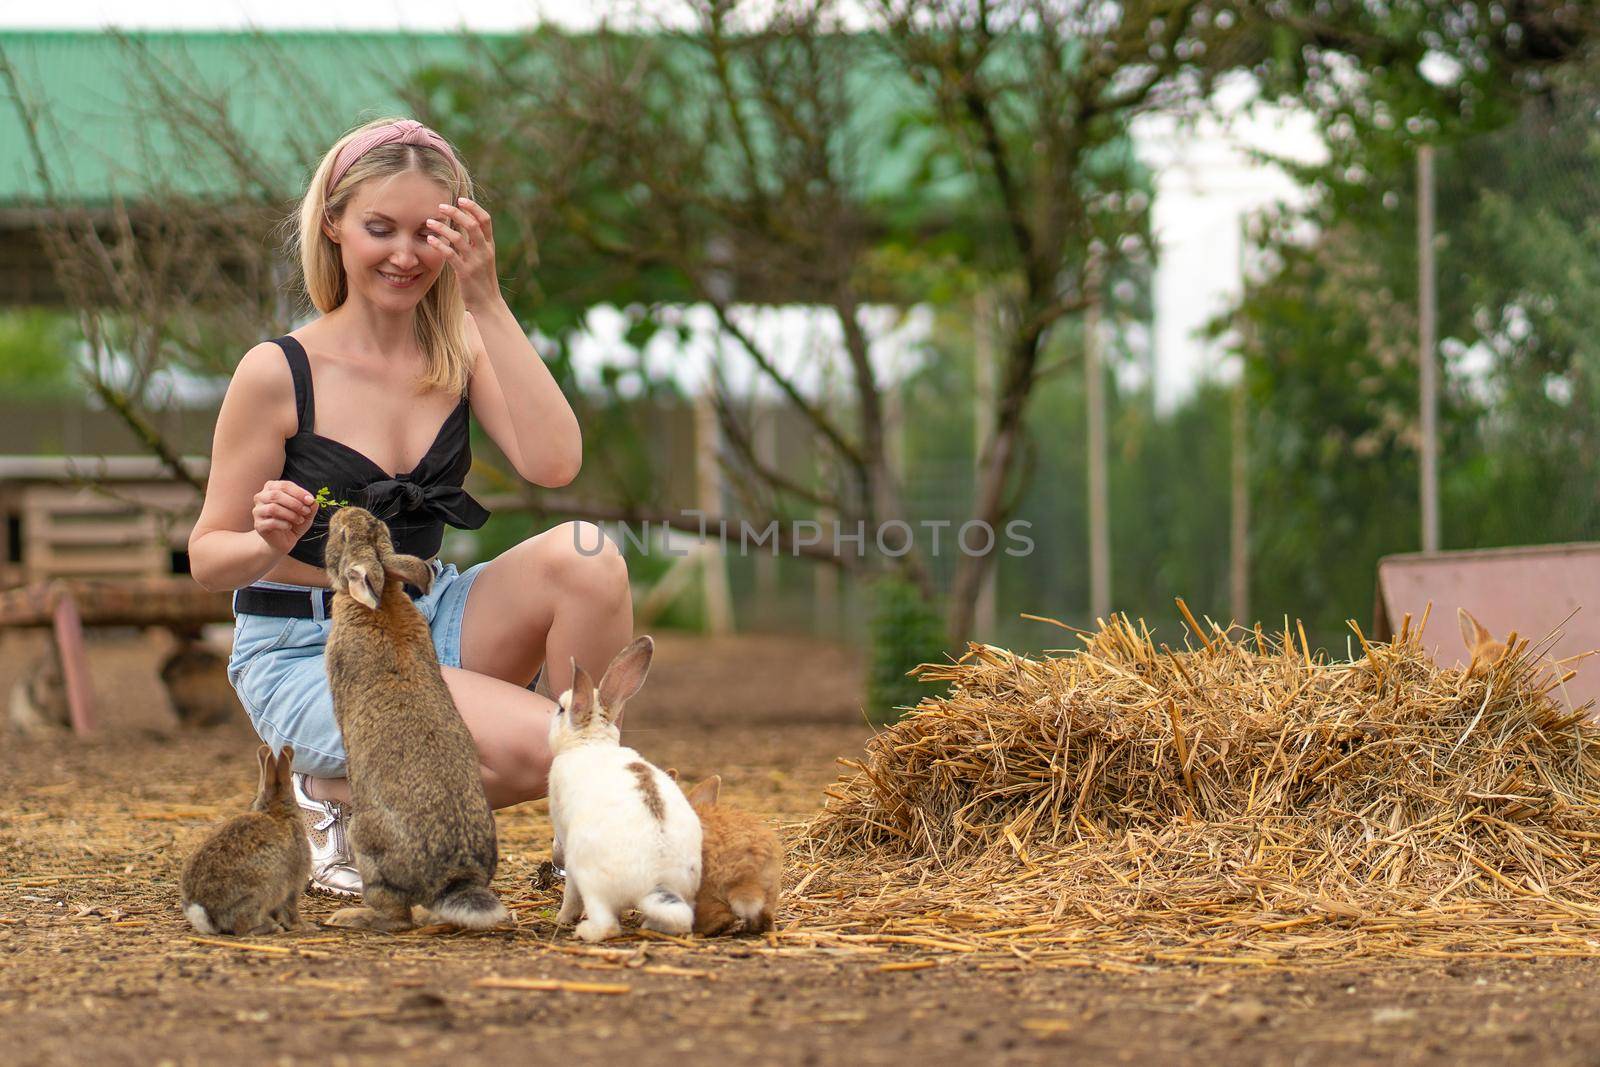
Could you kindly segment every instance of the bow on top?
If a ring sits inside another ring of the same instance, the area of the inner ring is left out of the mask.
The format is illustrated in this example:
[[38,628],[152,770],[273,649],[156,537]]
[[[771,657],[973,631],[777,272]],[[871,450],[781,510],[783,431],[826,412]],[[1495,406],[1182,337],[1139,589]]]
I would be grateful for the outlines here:
[[367,509],[380,518],[390,520],[403,515],[419,514],[430,519],[440,520],[457,529],[479,529],[491,514],[461,487],[440,484],[424,485],[404,479],[384,479],[369,484],[363,491]]

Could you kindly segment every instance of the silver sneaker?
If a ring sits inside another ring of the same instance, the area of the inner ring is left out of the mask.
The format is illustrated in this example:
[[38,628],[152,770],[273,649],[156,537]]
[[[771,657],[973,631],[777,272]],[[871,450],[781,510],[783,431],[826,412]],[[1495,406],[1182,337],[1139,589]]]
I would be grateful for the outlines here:
[[306,775],[297,772],[292,775],[294,795],[301,809],[312,856],[311,888],[343,897],[361,897],[363,890],[360,876],[354,865],[348,841],[349,814],[344,805],[335,801],[315,800],[305,790]]

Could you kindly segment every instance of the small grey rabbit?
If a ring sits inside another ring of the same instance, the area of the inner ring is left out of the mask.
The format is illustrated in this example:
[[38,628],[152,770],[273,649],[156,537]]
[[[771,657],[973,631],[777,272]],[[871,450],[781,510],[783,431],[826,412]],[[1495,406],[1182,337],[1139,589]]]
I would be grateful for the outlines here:
[[293,750],[286,747],[278,757],[264,744],[258,750],[260,773],[258,792],[251,811],[236,815],[216,829],[189,858],[181,875],[181,909],[197,931],[207,934],[260,935],[299,928],[298,899],[309,878],[311,859],[309,846],[290,784]]
[[172,648],[164,657],[158,671],[180,725],[184,727],[212,728],[233,721],[244,721],[244,713],[227,675],[227,658],[204,646],[197,627],[190,629],[174,628]]
[[8,721],[12,730],[24,736],[43,737],[55,736],[71,728],[71,724],[62,667],[53,643],[28,665],[13,686],[10,697]]
[[406,582],[427,591],[433,575],[423,559],[395,553],[387,526],[364,508],[338,507],[329,523],[324,557],[334,594],[326,658],[335,716],[345,741],[352,799],[349,841],[363,884],[366,907],[341,909],[328,920],[328,925],[388,931],[411,927],[413,906],[422,905],[442,921],[481,930],[510,921],[507,910],[489,887],[497,866],[496,828],[481,780],[476,747],[443,680],[427,622],[403,590]]

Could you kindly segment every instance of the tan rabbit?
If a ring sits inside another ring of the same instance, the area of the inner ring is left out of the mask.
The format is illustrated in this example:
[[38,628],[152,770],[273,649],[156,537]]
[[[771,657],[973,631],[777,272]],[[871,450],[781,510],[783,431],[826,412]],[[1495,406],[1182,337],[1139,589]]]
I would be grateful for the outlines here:
[[1479,664],[1490,666],[1499,662],[1507,654],[1507,645],[1504,641],[1496,639],[1481,625],[1475,617],[1464,608],[1458,608],[1458,622],[1462,638],[1470,654],[1469,669]]
[[749,813],[718,803],[721,779],[714,775],[698,784],[687,793],[702,826],[702,875],[694,906],[694,933],[704,936],[763,932],[772,928],[782,880],[783,850],[776,833],[762,820]]
[[408,583],[426,591],[433,574],[421,558],[395,553],[387,527],[367,510],[351,506],[337,509],[329,522],[325,558],[334,594],[326,659],[335,715],[346,745],[352,802],[349,841],[363,885],[366,908],[345,908],[328,919],[329,925],[378,930],[403,929],[412,926],[412,906],[424,906],[442,921],[469,928],[489,928],[509,921],[508,912],[489,887],[497,867],[496,825],[482,784],[476,748],[441,674],[428,624],[403,588]]
[[[1475,671],[1481,667],[1486,670],[1500,663],[1508,655],[1508,642],[1516,639],[1514,632],[1505,640],[1496,639],[1463,607],[1457,612],[1461,635],[1470,655],[1468,671]],[[1559,659],[1546,655],[1540,656],[1537,665],[1529,667],[1523,679],[1528,686],[1542,692],[1556,690],[1569,680],[1579,663],[1598,653],[1590,651]],[[1526,650],[1526,642],[1519,642],[1522,650]]]
[[238,814],[217,828],[189,858],[181,875],[181,909],[197,931],[207,934],[260,935],[299,928],[298,899],[309,878],[311,855],[290,783],[293,750],[287,747],[276,758],[265,744],[258,749],[260,772],[258,792],[250,812]]

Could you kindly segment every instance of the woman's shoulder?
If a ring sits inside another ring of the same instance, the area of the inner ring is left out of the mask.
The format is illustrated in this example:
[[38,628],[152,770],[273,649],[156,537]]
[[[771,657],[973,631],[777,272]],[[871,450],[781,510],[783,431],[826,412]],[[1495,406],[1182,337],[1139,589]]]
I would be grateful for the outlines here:
[[293,375],[282,347],[270,339],[256,344],[247,351],[237,364],[226,391],[231,399],[262,415],[285,410],[289,419],[295,419],[296,403]]
[[283,348],[274,340],[265,340],[248,349],[236,366],[233,376],[233,384],[248,388],[274,388],[287,383],[292,384],[292,374]]

